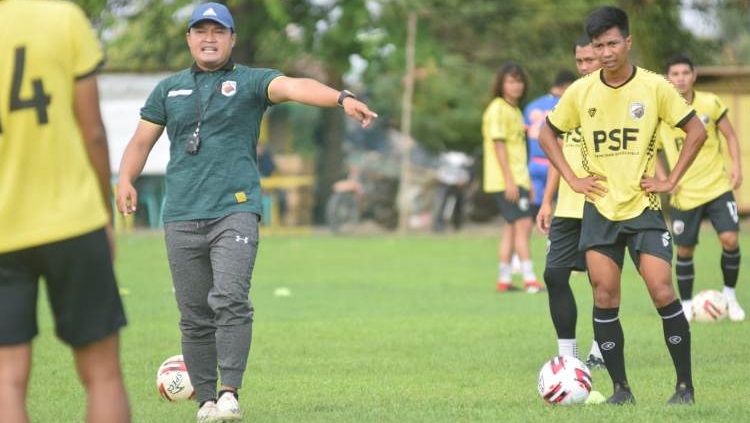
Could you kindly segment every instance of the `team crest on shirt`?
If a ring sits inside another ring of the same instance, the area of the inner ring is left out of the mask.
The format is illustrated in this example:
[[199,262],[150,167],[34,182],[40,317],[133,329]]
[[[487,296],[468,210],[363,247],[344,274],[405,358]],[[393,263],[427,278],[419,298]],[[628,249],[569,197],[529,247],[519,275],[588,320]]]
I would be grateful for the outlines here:
[[237,82],[235,81],[224,81],[221,86],[221,93],[225,96],[230,97],[236,94],[237,90]]
[[631,116],[635,119],[639,119],[643,117],[645,112],[645,107],[643,103],[639,102],[633,102],[630,106],[630,112]]
[[595,116],[597,109],[595,108],[589,108],[588,111],[589,116],[593,118]]
[[683,233],[684,231],[685,225],[684,221],[680,220],[674,220],[672,225],[674,234],[679,235]]

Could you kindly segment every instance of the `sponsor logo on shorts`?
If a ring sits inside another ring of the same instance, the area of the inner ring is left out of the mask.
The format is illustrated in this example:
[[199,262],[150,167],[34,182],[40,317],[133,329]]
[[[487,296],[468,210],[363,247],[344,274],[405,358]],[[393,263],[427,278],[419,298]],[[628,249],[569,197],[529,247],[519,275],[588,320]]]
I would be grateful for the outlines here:
[[672,225],[674,234],[679,235],[683,233],[685,228],[685,222],[681,220],[674,220]]
[[244,242],[244,244],[247,244],[249,240],[249,237],[243,237],[239,235],[237,235],[236,238],[236,242]]
[[602,343],[600,346],[601,349],[607,351],[611,350],[616,346],[615,342],[609,341]]
[[676,335],[668,337],[668,341],[669,343],[675,345],[679,344],[682,340],[683,339],[679,336]]
[[525,197],[522,197],[519,199],[518,206],[520,210],[525,212],[526,211],[529,209],[529,199]]
[[550,252],[551,246],[551,240],[548,239],[546,245],[546,253],[548,254]]
[[670,235],[668,231],[665,231],[662,235],[662,243],[665,248],[669,247],[670,245],[671,236]]

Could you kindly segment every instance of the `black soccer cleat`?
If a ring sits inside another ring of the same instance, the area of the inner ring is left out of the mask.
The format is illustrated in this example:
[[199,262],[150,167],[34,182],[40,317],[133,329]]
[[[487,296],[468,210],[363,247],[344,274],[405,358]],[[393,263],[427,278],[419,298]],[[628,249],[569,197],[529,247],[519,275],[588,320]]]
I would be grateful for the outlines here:
[[598,357],[592,354],[589,354],[588,358],[585,363],[589,369],[606,369],[606,366],[604,361],[602,357]]
[[694,394],[694,388],[690,386],[683,382],[679,382],[676,387],[675,392],[672,396],[668,401],[667,404],[672,405],[691,405],[695,403]]
[[627,383],[623,382],[624,383],[615,383],[614,386],[613,394],[607,399],[606,403],[609,404],[619,405],[634,404],[636,403],[635,397],[633,395]]

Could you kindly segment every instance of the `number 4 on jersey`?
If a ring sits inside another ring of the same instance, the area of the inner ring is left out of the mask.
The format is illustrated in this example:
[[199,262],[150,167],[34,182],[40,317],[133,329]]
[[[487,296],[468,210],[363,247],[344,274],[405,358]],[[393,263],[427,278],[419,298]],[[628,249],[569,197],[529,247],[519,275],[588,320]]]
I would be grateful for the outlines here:
[[[18,47],[15,51],[15,55],[9,112],[12,112],[29,108],[36,110],[38,125],[44,125],[48,123],[47,106],[50,104],[51,96],[45,93],[42,80],[38,78],[32,80],[33,93],[30,98],[21,98],[21,90],[25,68],[26,52],[26,47]],[[1,122],[0,124],[0,134],[3,131]]]

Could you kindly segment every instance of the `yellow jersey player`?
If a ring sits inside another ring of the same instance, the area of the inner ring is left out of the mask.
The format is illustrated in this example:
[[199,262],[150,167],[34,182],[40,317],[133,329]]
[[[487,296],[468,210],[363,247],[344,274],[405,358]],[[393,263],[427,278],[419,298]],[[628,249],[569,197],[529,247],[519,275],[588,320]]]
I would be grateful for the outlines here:
[[[619,8],[607,6],[596,9],[586,18],[585,26],[602,69],[578,80],[568,88],[542,130],[541,141],[551,161],[573,190],[586,195],[579,248],[586,251],[586,260],[594,295],[594,334],[614,386],[613,393],[607,401],[612,404],[627,404],[636,402],[627,381],[623,352],[624,336],[619,318],[621,271],[626,247],[645,282],[663,323],[664,338],[677,373],[676,391],[668,401],[672,404],[689,404],[694,402],[691,368],[691,347],[689,326],[672,286],[671,273],[672,246],[671,238],[661,213],[658,193],[672,191],[695,157],[706,137],[705,130],[693,111],[670,83],[661,76],[631,64],[628,55],[632,43],[627,14]],[[654,134],[660,121],[681,128],[687,133],[680,157],[667,181],[654,178],[656,147]],[[561,135],[579,127],[582,135],[582,164],[588,175],[584,178],[577,176],[566,160],[557,142],[555,132]]]
[[[582,194],[575,193],[566,182],[560,183],[559,173],[552,166],[548,172],[546,186],[537,219],[537,228],[548,235],[548,246],[543,278],[547,287],[550,313],[558,341],[558,354],[577,357],[576,325],[577,321],[577,305],[569,283],[572,270],[585,271],[585,254],[578,249],[585,198]],[[579,74],[584,76],[600,68],[588,35],[583,35],[575,42],[574,51],[576,66]],[[581,157],[581,138],[580,127],[563,135],[563,154],[578,176],[586,176]],[[604,368],[604,362],[597,343],[593,341],[586,363],[591,368]],[[552,202],[557,192],[557,205],[553,213]]]
[[[736,298],[735,289],[738,279],[740,259],[740,250],[738,241],[739,223],[738,209],[732,190],[740,187],[742,180],[739,143],[727,115],[728,110],[718,97],[711,93],[692,90],[697,76],[691,59],[679,54],[668,61],[665,68],[667,78],[694,109],[706,128],[708,136],[705,144],[671,196],[671,207],[672,232],[677,249],[676,275],[684,312],[690,321],[692,317],[691,301],[693,292],[694,276],[693,254],[698,241],[701,220],[708,217],[717,233],[722,247],[720,264],[724,282],[723,294],[727,300],[729,318],[733,321],[745,320],[745,313]],[[662,146],[670,168],[676,164],[685,136],[683,130],[662,125],[658,133],[658,139]],[[732,162],[732,167],[729,173],[725,170],[722,143],[719,137],[720,131],[727,140],[728,152]]]
[[110,213],[110,175],[107,142],[99,108],[96,73],[102,63],[103,53],[89,22],[79,8],[68,2],[42,0],[36,1],[2,0],[0,4],[0,181],[0,360],[0,422],[27,422],[26,395],[31,365],[31,343],[37,332],[36,308],[40,277],[45,279],[57,336],[72,348],[78,373],[87,393],[87,421],[126,422],[131,419],[120,368],[118,332],[126,320],[112,269]]
[[524,96],[527,85],[525,73],[520,65],[511,62],[505,64],[496,72],[493,89],[493,99],[484,111],[482,125],[484,165],[483,191],[494,194],[501,213],[506,222],[503,228],[498,250],[498,276],[495,288],[500,292],[518,290],[512,284],[511,256],[514,249],[519,255],[525,288],[528,293],[538,293],[542,288],[534,275],[529,246],[529,240],[533,224],[530,196],[530,180],[527,162],[528,160],[523,116],[518,104]]

